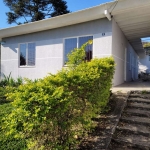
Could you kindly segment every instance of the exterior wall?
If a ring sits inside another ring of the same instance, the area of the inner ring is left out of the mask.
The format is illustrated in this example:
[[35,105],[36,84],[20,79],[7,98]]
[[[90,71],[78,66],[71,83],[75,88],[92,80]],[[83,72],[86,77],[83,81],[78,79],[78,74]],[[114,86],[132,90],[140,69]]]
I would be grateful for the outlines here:
[[112,56],[114,57],[116,64],[116,68],[114,77],[113,82],[113,86],[119,85],[125,81],[129,81],[134,80],[138,78],[138,57],[136,53],[130,44],[127,40],[123,33],[115,21],[116,20],[113,20],[112,27]]
[[[19,77],[19,76],[28,78],[33,79],[42,78],[48,74],[49,73],[55,73],[63,67],[64,63],[64,38],[83,36],[93,35],[93,57],[100,57],[109,56],[111,55],[112,35],[112,23],[106,19],[98,19],[100,20],[96,20],[92,21],[65,27],[51,30],[44,31],[36,33],[29,34],[13,37],[2,39],[7,42],[6,43],[5,45],[2,45],[1,56],[1,75],[2,77],[4,73],[7,77],[11,72],[12,77],[15,78]],[[19,67],[19,50],[18,48],[20,43],[26,43],[28,42],[35,42],[36,46],[36,63],[35,67]]]
[[141,72],[150,73],[150,56],[146,55],[143,56],[142,54],[139,58],[139,74]]

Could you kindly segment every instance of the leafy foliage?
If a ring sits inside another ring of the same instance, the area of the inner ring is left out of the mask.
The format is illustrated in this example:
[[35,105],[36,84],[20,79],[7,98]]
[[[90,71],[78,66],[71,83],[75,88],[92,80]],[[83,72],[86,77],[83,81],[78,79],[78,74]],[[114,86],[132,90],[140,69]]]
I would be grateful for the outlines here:
[[72,54],[68,55],[69,60],[67,69],[63,69],[55,75],[50,75],[41,80],[35,81],[27,80],[25,85],[21,85],[13,92],[8,94],[8,99],[12,99],[14,100],[12,104],[14,109],[10,115],[6,118],[4,120],[3,130],[6,131],[6,139],[11,136],[17,140],[21,139],[26,141],[27,149],[38,149],[67,150],[76,149],[83,136],[87,134],[93,126],[92,118],[96,116],[100,112],[104,110],[108,102],[110,91],[111,85],[111,81],[113,77],[114,69],[114,62],[113,58],[104,58],[100,59],[96,58],[90,62],[86,62],[84,59],[85,52],[84,48],[92,42],[90,40],[80,48],[72,51]]
[[26,145],[26,141],[25,140],[20,138],[21,139],[17,139],[12,136],[11,135],[6,137],[5,134],[5,130],[2,130],[3,123],[3,119],[8,117],[11,112],[13,109],[13,107],[11,103],[3,104],[5,103],[1,104],[0,102],[0,150],[25,150]]
[[72,52],[68,54],[68,62],[66,64],[70,67],[72,68],[73,66],[73,68],[80,64],[85,62],[85,55],[86,57],[85,50],[86,46],[92,44],[93,42],[94,41],[90,40],[84,44],[79,48],[75,48],[75,49],[71,51]]
[[16,80],[11,77],[11,71],[10,73],[8,76],[4,75],[4,77],[0,82],[0,87],[6,87],[7,86],[16,87],[22,84],[23,84],[23,79],[20,77],[19,76]]
[[143,45],[144,48],[146,48],[150,47],[150,42],[145,42]]
[[71,11],[67,10],[67,2],[64,0],[3,0],[6,6],[8,6],[10,10],[11,11],[6,13],[6,14],[8,18],[7,20],[9,24],[15,23],[17,24],[21,24],[21,22],[17,22],[18,19],[23,18],[25,19],[25,22],[23,23],[27,23],[36,21],[60,15],[65,14],[70,12]]

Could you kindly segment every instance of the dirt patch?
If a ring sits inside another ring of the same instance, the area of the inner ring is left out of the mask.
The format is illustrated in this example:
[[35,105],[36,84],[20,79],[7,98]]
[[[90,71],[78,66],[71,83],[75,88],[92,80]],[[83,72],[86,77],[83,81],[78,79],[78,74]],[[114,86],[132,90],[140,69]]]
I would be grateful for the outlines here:
[[115,93],[111,95],[108,105],[109,111],[105,113],[99,115],[99,117],[93,119],[97,125],[94,130],[90,133],[88,135],[82,142],[78,150],[102,150],[107,148],[111,140],[112,134],[113,134],[118,123],[119,119],[121,115],[121,113],[124,108],[128,94],[116,93]]

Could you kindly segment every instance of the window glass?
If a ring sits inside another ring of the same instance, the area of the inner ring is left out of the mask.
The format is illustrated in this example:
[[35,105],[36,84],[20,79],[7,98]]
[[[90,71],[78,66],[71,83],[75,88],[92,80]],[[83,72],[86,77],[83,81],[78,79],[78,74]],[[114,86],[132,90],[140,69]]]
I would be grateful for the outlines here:
[[28,65],[30,66],[34,66],[35,64],[35,43],[28,43]]
[[20,66],[25,66],[26,64],[26,44],[20,44]]
[[[92,58],[93,44],[89,45],[87,45],[86,50],[85,48],[86,54],[85,60],[90,61]],[[79,37],[79,47],[80,47],[84,44],[90,40],[93,40],[93,36],[88,36],[84,37]]]
[[69,53],[75,48],[77,48],[77,38],[72,38],[70,39],[66,39],[65,42],[65,62],[68,61],[67,57],[68,53]]

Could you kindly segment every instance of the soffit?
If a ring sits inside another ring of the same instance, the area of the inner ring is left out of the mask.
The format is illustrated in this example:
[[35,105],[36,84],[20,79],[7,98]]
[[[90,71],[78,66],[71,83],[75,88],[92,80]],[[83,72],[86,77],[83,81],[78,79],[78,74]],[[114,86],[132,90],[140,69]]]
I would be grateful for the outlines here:
[[125,35],[126,37],[138,54],[140,54],[144,52],[143,46],[142,45],[141,38],[148,37],[150,36],[150,0],[123,0],[117,3],[116,1],[116,6],[111,14]]

